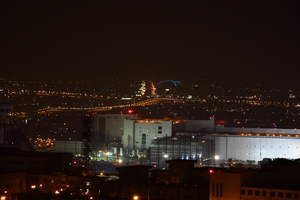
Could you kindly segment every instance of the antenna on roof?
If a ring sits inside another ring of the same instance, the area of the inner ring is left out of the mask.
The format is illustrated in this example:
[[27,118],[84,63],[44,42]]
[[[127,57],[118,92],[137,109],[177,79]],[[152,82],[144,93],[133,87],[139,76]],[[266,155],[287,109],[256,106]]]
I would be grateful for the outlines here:
[[2,95],[2,102],[4,102],[5,96],[5,83],[4,79],[0,79],[2,80],[2,85],[3,85],[1,90],[0,88],[0,90],[2,93],[1,97]]

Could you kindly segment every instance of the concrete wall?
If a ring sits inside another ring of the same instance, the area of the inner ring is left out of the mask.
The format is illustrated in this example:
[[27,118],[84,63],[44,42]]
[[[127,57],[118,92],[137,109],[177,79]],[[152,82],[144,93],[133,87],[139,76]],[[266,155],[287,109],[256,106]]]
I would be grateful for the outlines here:
[[[160,123],[153,123],[155,124],[149,123],[135,123],[135,148],[141,150],[145,150],[150,147],[152,141],[156,138],[162,138],[167,136],[171,136],[172,122],[170,121],[163,121]],[[146,140],[143,140],[143,136],[144,133],[147,136],[145,137],[144,137]],[[143,141],[146,143],[144,144],[143,145]]]
[[124,150],[128,151],[126,152],[131,152],[131,150],[139,151],[140,152],[145,151],[150,147],[151,143],[154,139],[172,135],[172,122],[170,121],[161,121],[157,120],[156,123],[149,123],[146,119],[145,121],[141,120],[133,121],[135,120],[128,120],[124,121],[124,134],[122,137],[123,144]]
[[210,174],[210,190],[209,199],[212,200],[220,200],[218,199],[225,200],[239,200],[241,199],[241,195],[240,193],[242,184],[251,176],[255,173],[254,172],[238,173],[224,173],[214,172]]
[[[123,114],[98,114],[94,116],[94,133],[97,135],[94,137],[98,139],[96,140],[102,140],[100,141],[96,141],[99,142],[104,142],[108,141],[121,140],[124,130],[123,131],[124,125],[124,121],[126,120],[135,119],[137,115]],[[102,120],[98,120],[102,118],[104,118],[105,121],[103,125]]]
[[127,120],[125,121],[124,122],[124,133],[122,137],[123,147],[126,155],[127,153],[128,155],[128,151],[134,148],[133,145],[134,128],[134,120]]
[[240,160],[255,160],[256,162],[265,158],[284,158],[291,159],[300,158],[300,138],[296,137],[282,137],[252,136],[230,135],[211,135],[215,140],[215,155],[219,155],[219,160],[227,160],[230,158]]

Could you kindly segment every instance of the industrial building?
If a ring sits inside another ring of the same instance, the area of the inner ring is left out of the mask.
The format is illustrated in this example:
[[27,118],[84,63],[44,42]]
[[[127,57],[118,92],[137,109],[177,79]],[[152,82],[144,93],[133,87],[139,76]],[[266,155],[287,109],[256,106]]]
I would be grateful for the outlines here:
[[246,161],[256,163],[264,158],[272,158],[270,159],[278,158],[295,159],[300,158],[300,138],[293,135],[277,135],[272,133],[271,129],[269,134],[246,134],[242,133],[236,134],[214,134],[206,135],[208,139],[213,140],[215,148],[214,150],[215,154],[220,162],[230,160],[228,159]]
[[280,129],[275,127],[271,128],[264,128],[228,127],[216,123],[214,118],[210,118],[209,120],[195,120],[184,122],[187,131],[197,133],[203,133],[199,141],[212,141],[213,143],[211,151],[212,155],[211,156],[213,163],[218,162],[225,162],[230,159],[232,160],[249,161],[253,163],[256,163],[264,158],[270,158],[272,159],[277,158],[296,159],[300,157],[299,149],[300,147],[300,130],[296,129]]
[[172,135],[172,121],[159,119],[151,119],[143,118],[145,119],[128,120],[124,121],[124,134],[122,138],[123,148],[126,153],[124,154],[131,156],[136,156],[140,154],[144,154],[151,145],[151,142],[158,138],[169,137]]
[[214,154],[213,149],[213,144],[214,144],[212,140],[204,140],[200,134],[184,133],[179,133],[171,137],[160,138],[153,141],[151,146],[149,149],[149,159],[151,163],[156,163],[156,168],[166,168],[167,166],[165,162],[167,160],[181,159],[182,160],[196,160],[196,166],[200,166],[208,164],[211,164],[212,154]]
[[135,119],[137,116],[133,114],[124,114],[120,113],[122,114],[97,114],[93,115],[94,118],[93,123],[94,128],[93,132],[94,136],[93,141],[96,146],[94,147],[100,146],[104,144],[108,144],[114,142],[121,142],[122,136],[124,133],[123,129],[124,127],[124,121],[127,120]]
[[[269,128],[229,127],[219,124],[213,117],[205,120],[194,120],[172,119],[162,117],[145,115],[121,114],[103,114],[94,116],[94,132],[95,150],[104,150],[110,152],[114,155],[132,157],[137,156],[141,156],[151,162],[163,163],[166,158],[171,159],[197,159],[199,164],[213,165],[226,162],[229,160],[245,162],[256,164],[261,160],[265,158],[273,159],[278,158],[295,159],[300,158],[300,130],[296,129],[282,129],[274,127]],[[67,145],[59,148],[64,152],[63,148],[71,152]],[[102,146],[96,146],[101,142]]]

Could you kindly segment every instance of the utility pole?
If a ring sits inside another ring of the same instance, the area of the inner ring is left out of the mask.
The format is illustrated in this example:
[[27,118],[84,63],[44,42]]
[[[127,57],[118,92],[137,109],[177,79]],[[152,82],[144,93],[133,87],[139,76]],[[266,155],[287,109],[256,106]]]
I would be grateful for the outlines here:
[[86,174],[88,174],[90,171],[95,172],[95,166],[93,162],[91,161],[91,157],[93,157],[93,147],[92,138],[93,140],[92,125],[93,123],[92,116],[87,114],[86,115],[82,117],[82,154],[81,152],[82,158],[82,163]]

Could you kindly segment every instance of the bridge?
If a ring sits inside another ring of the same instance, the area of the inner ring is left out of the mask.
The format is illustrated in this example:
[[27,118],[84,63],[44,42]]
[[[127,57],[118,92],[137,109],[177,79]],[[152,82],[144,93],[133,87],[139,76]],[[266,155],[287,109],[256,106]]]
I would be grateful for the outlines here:
[[161,103],[180,103],[183,101],[173,98],[154,98],[152,99],[148,99],[141,101],[131,103],[127,104],[123,104],[110,106],[92,107],[65,107],[57,106],[59,107],[54,107],[39,109],[38,111],[39,113],[48,112],[58,112],[65,111],[63,112],[72,111],[85,111],[92,112],[103,111],[107,111],[111,110],[115,108],[127,108],[139,106],[155,105]]

